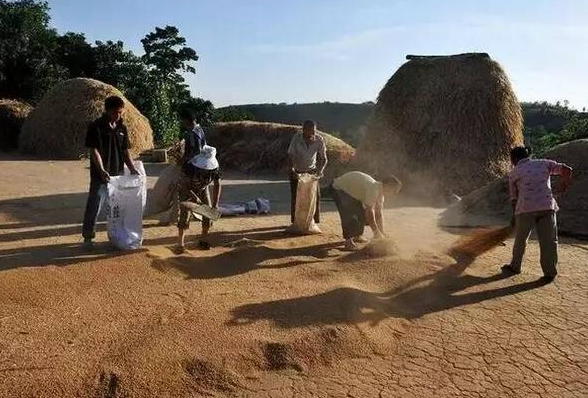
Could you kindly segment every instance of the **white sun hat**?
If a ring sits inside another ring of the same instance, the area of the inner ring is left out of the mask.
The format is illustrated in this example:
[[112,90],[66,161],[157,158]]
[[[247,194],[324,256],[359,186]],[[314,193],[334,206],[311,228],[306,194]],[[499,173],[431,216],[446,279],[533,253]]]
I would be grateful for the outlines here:
[[200,169],[207,170],[213,170],[218,168],[219,166],[218,160],[216,158],[216,148],[206,145],[204,145],[200,153],[192,158],[190,162],[196,167]]

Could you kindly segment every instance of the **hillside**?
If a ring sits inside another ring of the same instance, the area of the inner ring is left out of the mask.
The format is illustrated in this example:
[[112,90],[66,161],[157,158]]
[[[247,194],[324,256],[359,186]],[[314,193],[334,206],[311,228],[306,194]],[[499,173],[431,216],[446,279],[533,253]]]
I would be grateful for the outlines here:
[[[258,121],[298,125],[309,119],[316,120],[319,129],[337,136],[355,146],[361,133],[361,128],[370,117],[375,107],[374,102],[365,102],[360,104],[328,102],[320,103],[294,104],[254,104],[233,106],[217,109],[224,115],[239,115],[241,120],[245,114],[253,120]],[[233,121],[230,116],[225,121]]]
[[[235,121],[247,119],[263,122],[270,122],[288,124],[300,124],[307,119],[312,119],[316,121],[320,130],[328,132],[339,137],[353,146],[357,146],[362,134],[362,128],[373,113],[375,106],[374,102],[366,102],[358,104],[348,103],[323,102],[321,103],[293,104],[252,104],[231,106],[217,109],[218,115],[221,121]],[[539,153],[556,144],[567,141],[564,133],[570,126],[570,121],[587,119],[586,113],[579,112],[559,103],[553,104],[545,102],[522,102],[521,106],[523,111],[525,134],[527,144],[535,148]],[[582,130],[569,137],[580,138],[585,135],[583,131],[583,126],[574,126],[574,130]]]

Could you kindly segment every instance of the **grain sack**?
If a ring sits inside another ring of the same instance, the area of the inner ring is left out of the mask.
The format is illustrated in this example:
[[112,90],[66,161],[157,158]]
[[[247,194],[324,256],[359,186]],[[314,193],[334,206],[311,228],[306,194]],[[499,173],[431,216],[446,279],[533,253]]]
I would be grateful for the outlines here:
[[298,174],[298,180],[296,197],[295,216],[294,223],[288,228],[288,232],[300,234],[318,234],[322,232],[316,224],[315,224],[313,219],[317,203],[317,191],[319,188],[317,178],[313,175],[306,173]]
[[140,175],[130,175],[127,169],[125,169],[125,175],[112,177],[107,185],[108,192],[107,207],[107,226],[108,236],[111,243],[118,248],[124,250],[132,250],[140,248],[142,243],[142,217],[146,202],[146,177],[144,168],[142,162],[138,161],[135,164],[135,168],[139,171]]

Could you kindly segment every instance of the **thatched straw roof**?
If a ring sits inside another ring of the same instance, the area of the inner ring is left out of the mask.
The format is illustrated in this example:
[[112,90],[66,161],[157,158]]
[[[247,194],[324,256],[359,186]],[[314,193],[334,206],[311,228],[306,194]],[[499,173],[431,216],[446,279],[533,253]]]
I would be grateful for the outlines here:
[[7,99],[0,99],[0,150],[10,150],[18,148],[18,141],[22,125],[27,116],[33,108],[28,104],[20,101]]
[[464,55],[430,57],[414,56],[398,69],[380,92],[374,116],[370,123],[364,140],[358,148],[358,158],[377,174],[394,173],[405,182],[405,188],[410,191],[421,191],[428,196],[438,193],[446,194],[451,193],[466,194],[508,171],[509,167],[508,151],[512,146],[523,142],[521,109],[507,77],[500,65],[485,54],[462,54]]
[[[212,145],[217,147],[218,158],[223,168],[237,170],[248,173],[257,171],[276,172],[286,172],[289,166],[287,151],[292,136],[297,132],[301,131],[301,126],[245,121],[243,122],[235,122],[217,123],[211,131],[207,133],[207,139]],[[324,182],[330,181],[354,157],[355,149],[343,141],[327,133],[319,132],[326,139],[328,163],[325,173]]]
[[[544,157],[550,159],[567,164],[574,169],[573,181],[568,191],[557,199],[560,209],[558,216],[558,226],[561,233],[571,235],[588,237],[588,139],[583,139],[560,145],[547,152]],[[508,181],[505,177],[494,181],[482,188],[464,197],[461,202],[447,209],[442,216],[440,223],[445,226],[477,226],[507,223],[511,215],[511,206],[508,194]],[[557,181],[555,177],[553,186],[557,188]]]
[[140,152],[153,148],[152,131],[148,120],[114,87],[93,79],[77,78],[61,82],[47,92],[39,104],[30,114],[23,126],[20,141],[21,151],[45,157],[67,159],[76,159],[86,156],[87,152],[84,145],[88,125],[103,113],[103,103],[105,98],[112,95],[117,95],[123,98],[126,103],[122,117],[128,129],[132,155],[137,157]]

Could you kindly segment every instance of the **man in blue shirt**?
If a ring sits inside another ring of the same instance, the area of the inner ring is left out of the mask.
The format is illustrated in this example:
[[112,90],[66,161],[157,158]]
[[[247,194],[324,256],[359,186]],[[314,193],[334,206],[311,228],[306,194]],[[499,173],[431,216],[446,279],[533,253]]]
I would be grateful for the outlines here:
[[[200,125],[196,123],[196,118],[191,110],[185,108],[180,111],[180,119],[183,131],[180,138],[184,141],[184,153],[182,159],[182,173],[178,187],[178,199],[177,203],[172,210],[178,221],[178,226],[181,244],[179,249],[183,250],[184,235],[185,231],[189,226],[189,219],[179,207],[179,203],[186,201],[192,201],[196,200],[195,195],[201,203],[211,205],[217,206],[220,193],[219,185],[220,175],[218,173],[206,180],[206,184],[202,182],[202,170],[198,170],[194,164],[194,160],[202,151],[207,145],[204,131]],[[211,201],[207,185],[214,180],[215,182],[215,202]],[[203,238],[206,236],[211,225],[211,221],[205,218],[202,221]],[[202,240],[198,246],[204,248],[208,248],[208,243]]]
[[185,168],[188,162],[195,156],[199,154],[204,146],[207,145],[204,131],[200,125],[196,123],[195,115],[188,109],[184,109],[180,111],[181,126],[183,130],[180,138],[184,140],[185,150],[184,148],[183,164],[183,168]]

